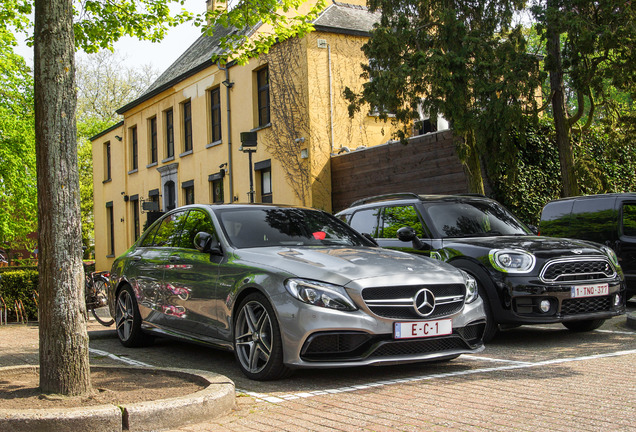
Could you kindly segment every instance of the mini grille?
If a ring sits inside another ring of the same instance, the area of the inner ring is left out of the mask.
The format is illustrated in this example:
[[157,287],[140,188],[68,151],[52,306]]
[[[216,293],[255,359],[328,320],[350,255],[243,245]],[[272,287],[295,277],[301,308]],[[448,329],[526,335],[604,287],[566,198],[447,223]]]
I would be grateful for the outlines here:
[[430,319],[451,315],[460,311],[464,304],[465,286],[461,284],[451,284],[449,285],[415,286],[408,286],[367,288],[362,291],[362,296],[366,304],[373,313],[381,317],[393,319],[422,319],[423,317],[416,312],[413,303],[413,299],[418,292],[425,288],[432,292],[435,297],[436,301],[435,307],[432,313],[425,318]]
[[595,297],[575,299],[567,299],[562,302],[561,311],[562,315],[572,315],[596,312],[605,311],[609,311],[611,308],[610,296],[605,296],[603,297]]
[[545,267],[542,273],[542,280],[549,282],[567,282],[593,280],[608,279],[614,276],[614,271],[608,261],[604,260],[583,260],[579,261],[556,261],[548,263]]
[[468,348],[467,344],[459,337],[438,338],[429,340],[405,341],[393,341],[384,343],[377,348],[369,357],[383,357],[418,354],[447,351],[459,349],[464,349]]

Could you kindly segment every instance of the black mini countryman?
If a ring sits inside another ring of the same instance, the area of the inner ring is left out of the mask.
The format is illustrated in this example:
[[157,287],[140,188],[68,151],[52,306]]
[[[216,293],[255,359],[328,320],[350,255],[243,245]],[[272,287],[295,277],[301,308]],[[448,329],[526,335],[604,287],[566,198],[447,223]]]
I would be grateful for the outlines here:
[[598,328],[607,319],[625,312],[625,284],[622,270],[612,249],[606,246],[587,241],[537,236],[498,202],[481,196],[395,194],[363,199],[336,215],[357,230],[374,238],[380,246],[428,256],[447,262],[466,271],[478,281],[479,291],[486,306],[488,318],[485,341],[492,339],[501,327],[528,324],[561,323],[571,331],[588,331]]

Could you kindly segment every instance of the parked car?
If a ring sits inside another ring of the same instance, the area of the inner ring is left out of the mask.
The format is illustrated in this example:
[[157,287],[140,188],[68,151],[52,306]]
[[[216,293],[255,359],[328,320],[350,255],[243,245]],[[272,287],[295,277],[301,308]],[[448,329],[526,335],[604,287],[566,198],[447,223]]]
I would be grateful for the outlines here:
[[498,202],[481,196],[418,195],[405,193],[366,198],[336,215],[358,231],[372,236],[380,246],[436,258],[464,270],[478,281],[480,295],[484,299],[488,321],[484,338],[486,342],[493,338],[501,326],[515,326],[525,324],[561,323],[572,331],[588,331],[599,327],[608,318],[625,312],[625,287],[621,268],[613,251],[608,247],[584,241],[537,236]]
[[145,345],[153,334],[176,336],[191,341],[233,350],[243,372],[251,379],[264,380],[281,378],[297,367],[323,368],[443,360],[482,350],[485,313],[474,279],[466,273],[442,262],[382,249],[328,213],[312,209],[264,205],[190,205],[170,211],[149,227],[134,245],[113,263],[108,294],[111,313],[115,318],[118,337],[125,347]]
[[574,238],[592,241],[606,245],[613,249],[618,257],[618,261],[624,273],[627,286],[627,299],[636,295],[636,193],[617,193],[574,197],[551,201],[545,205],[541,213],[540,230],[541,235]]

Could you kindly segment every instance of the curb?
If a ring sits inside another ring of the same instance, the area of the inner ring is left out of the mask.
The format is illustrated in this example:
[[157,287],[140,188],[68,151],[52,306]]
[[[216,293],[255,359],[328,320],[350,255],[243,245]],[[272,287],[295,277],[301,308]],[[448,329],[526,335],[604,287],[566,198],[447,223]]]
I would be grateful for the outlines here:
[[628,327],[632,329],[636,329],[636,312],[628,312],[627,314],[627,318],[626,323]]
[[[185,396],[123,405],[101,405],[78,408],[35,409],[15,410],[0,409],[0,430],[4,432],[37,432],[42,431],[71,432],[81,430],[89,430],[93,432],[109,432],[126,430],[135,431],[149,431],[178,427],[191,423],[202,422],[227,413],[235,407],[235,387],[233,382],[223,375],[204,371],[187,369],[134,367],[124,367],[130,369],[156,372],[161,371],[173,376],[188,377],[207,386],[202,390]],[[38,368],[35,366],[14,366],[10,367],[0,367],[0,373],[10,370]],[[92,370],[122,369],[122,367],[108,366],[91,366]]]

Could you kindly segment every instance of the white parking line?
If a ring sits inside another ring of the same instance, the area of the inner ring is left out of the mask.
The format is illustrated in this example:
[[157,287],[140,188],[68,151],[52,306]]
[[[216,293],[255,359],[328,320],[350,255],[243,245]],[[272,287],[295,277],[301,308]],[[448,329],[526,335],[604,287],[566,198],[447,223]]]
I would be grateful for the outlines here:
[[475,360],[507,363],[516,364],[526,365],[530,365],[533,363],[529,362],[519,361],[504,359],[494,358],[479,356],[472,355],[468,354],[465,354],[461,356],[462,359]]
[[[496,372],[545,366],[579,361],[583,361],[636,354],[636,349],[586,356],[548,360],[533,363],[525,362],[508,361],[501,359],[494,359],[480,356],[466,355],[461,356],[474,360],[484,360],[498,362],[507,362],[512,364],[504,366],[468,370],[417,376],[409,378],[404,378],[392,380],[385,380],[351,386],[332,389],[317,390],[310,392],[302,392],[277,396],[236,389],[237,393],[250,395],[259,401],[263,401],[273,403],[279,403],[300,398],[306,398],[329,393],[337,393],[355,391],[372,387],[379,387],[398,384],[447,378],[451,378],[459,376]],[[132,365],[150,367],[154,367],[146,363],[122,357],[100,350],[89,348],[89,351],[94,354],[108,357],[114,360],[123,362]]]
[[[636,354],[636,350],[629,350],[610,353],[579,357],[549,360],[535,363],[521,362],[510,362],[515,364],[504,366],[478,369],[419,376],[393,380],[386,380],[348,387],[326,390],[324,392],[331,393],[338,393],[348,391],[353,391],[363,388],[378,386],[383,386],[446,378],[450,378],[458,376],[495,372],[544,366],[578,361],[582,361]],[[324,393],[322,391],[317,391],[310,393],[302,393],[290,394],[278,397],[247,392],[242,392],[254,396],[257,400],[275,403],[280,403],[289,400],[313,396]],[[492,360],[494,359],[483,358],[486,360]]]
[[96,355],[103,356],[110,358],[117,361],[120,361],[127,364],[135,366],[152,367],[152,365],[139,361],[123,357],[118,356],[114,354],[105,351],[89,348],[89,352]]
[[[594,332],[614,334],[631,335],[636,335],[636,331],[627,331],[613,330],[597,329],[592,331],[594,331]],[[529,328],[545,330],[552,330],[565,331],[565,327],[550,327],[544,326],[534,325],[530,327],[527,328]]]
[[628,335],[636,335],[636,331],[622,331],[610,330],[598,329],[593,331],[596,331],[594,332],[605,333],[617,334]]

